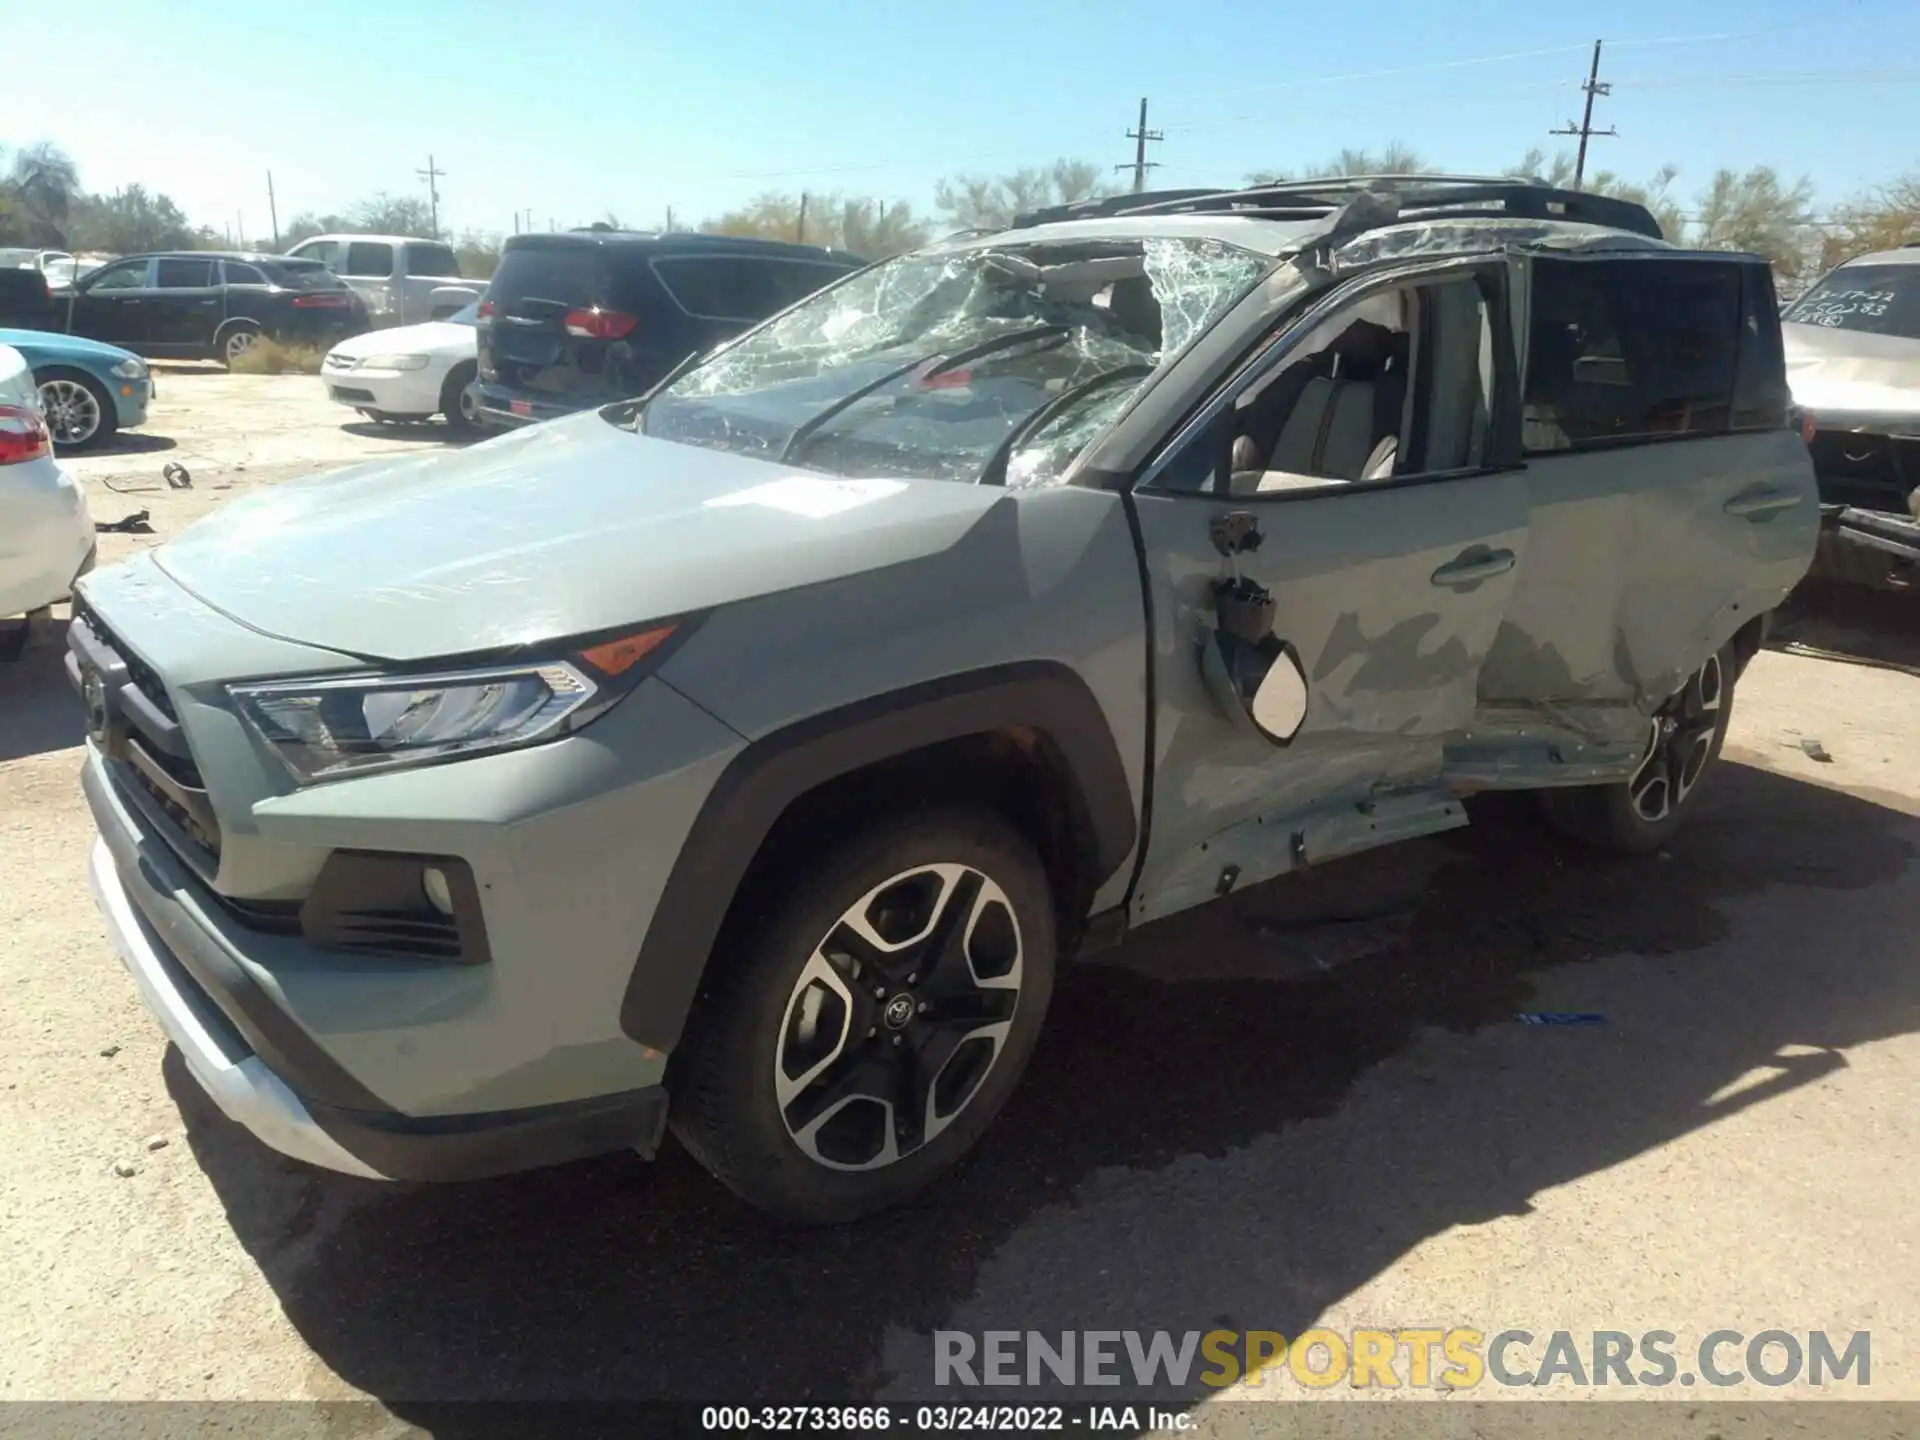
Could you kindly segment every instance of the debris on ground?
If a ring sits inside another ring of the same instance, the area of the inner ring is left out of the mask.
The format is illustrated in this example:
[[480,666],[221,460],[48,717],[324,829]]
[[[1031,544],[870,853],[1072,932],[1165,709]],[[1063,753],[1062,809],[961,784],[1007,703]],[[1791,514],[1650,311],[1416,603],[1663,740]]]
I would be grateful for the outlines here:
[[120,1051],[121,1047],[116,1044],[112,1044],[105,1047],[99,1051],[101,1057],[110,1059],[117,1055]]
[[95,521],[95,531],[103,533],[117,533],[140,534],[152,533],[149,510],[142,509],[115,521]]
[[175,489],[191,488],[193,483],[191,475],[185,466],[177,462],[168,462],[163,468],[162,474],[169,486]]
[[121,1178],[129,1178],[137,1174],[137,1167],[130,1162],[120,1161],[114,1164],[112,1173]]
[[1814,761],[1821,763],[1833,763],[1833,757],[1825,748],[1819,739],[1810,737],[1799,740],[1799,748]]
[[150,1152],[158,1151],[167,1147],[170,1141],[164,1136],[156,1135],[149,1138],[146,1142],[146,1149]]

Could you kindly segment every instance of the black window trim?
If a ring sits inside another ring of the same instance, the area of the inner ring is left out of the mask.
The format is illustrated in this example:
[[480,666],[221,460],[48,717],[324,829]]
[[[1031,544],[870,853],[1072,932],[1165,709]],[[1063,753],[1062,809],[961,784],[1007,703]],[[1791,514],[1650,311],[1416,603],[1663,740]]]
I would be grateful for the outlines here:
[[[1745,251],[1664,250],[1650,247],[1615,250],[1560,252],[1531,251],[1525,255],[1527,302],[1518,376],[1523,396],[1527,364],[1531,357],[1533,266],[1539,260],[1576,263],[1675,262],[1718,264],[1736,268],[1740,303],[1738,330],[1743,333],[1755,299],[1754,286],[1749,283],[1747,268],[1754,265],[1766,269],[1771,280],[1771,265],[1764,257]],[[1781,427],[1769,424],[1735,424],[1734,416],[1741,389],[1741,362],[1748,349],[1737,336],[1732,384],[1729,392],[1728,423],[1725,429],[1627,436],[1585,442],[1563,450],[1523,451],[1522,464],[1553,461],[1590,453],[1611,453],[1626,449],[1713,441],[1771,431]]]
[[[718,261],[744,260],[757,264],[785,264],[811,267],[829,272],[829,277],[854,273],[829,260],[786,256],[717,251],[712,253],[682,252],[648,256],[646,263],[656,282],[674,306],[690,319],[757,325],[763,317],[748,315],[720,315],[693,310],[683,302],[668,278],[659,271],[660,262],[676,263],[683,262],[707,263]],[[776,315],[827,288],[824,282],[820,287],[772,313]]]
[[[1297,503],[1353,495],[1365,495],[1525,470],[1519,451],[1520,384],[1522,374],[1512,321],[1511,268],[1506,254],[1481,254],[1372,272],[1307,297],[1307,304],[1286,321],[1279,336],[1260,340],[1226,374],[1212,392],[1149,457],[1128,489],[1152,496],[1241,506]],[[1180,490],[1155,486],[1154,481],[1190,443],[1197,443],[1251,382],[1265,374],[1338,310],[1384,291],[1438,283],[1465,277],[1479,282],[1496,342],[1495,379],[1498,396],[1490,416],[1489,458],[1479,465],[1420,472],[1361,482],[1328,479],[1324,486],[1290,488],[1238,496],[1207,490]]]

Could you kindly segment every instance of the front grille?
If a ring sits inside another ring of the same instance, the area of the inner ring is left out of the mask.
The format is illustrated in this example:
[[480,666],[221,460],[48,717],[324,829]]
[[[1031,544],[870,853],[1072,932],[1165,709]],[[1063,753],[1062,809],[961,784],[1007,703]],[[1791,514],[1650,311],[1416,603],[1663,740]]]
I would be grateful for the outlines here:
[[1920,485],[1920,437],[1887,435],[1874,433],[1819,430],[1809,444],[1823,502],[1905,515],[1909,513],[1909,494]]
[[336,371],[347,371],[353,369],[358,361],[351,357],[329,353],[325,358],[323,364],[326,369]]
[[349,952],[410,955],[415,957],[458,961],[464,956],[455,919],[420,910],[379,909],[338,912],[332,919],[332,932],[327,943]]
[[[106,687],[104,727],[93,736],[105,754],[116,782],[149,812],[168,822],[162,831],[186,860],[205,874],[220,854],[220,828],[201,775],[185,740],[171,696],[161,678],[91,608],[75,598],[72,623],[85,634],[70,637],[70,645],[83,667],[104,660],[103,671],[119,671],[119,681]],[[94,653],[88,654],[87,637]]]

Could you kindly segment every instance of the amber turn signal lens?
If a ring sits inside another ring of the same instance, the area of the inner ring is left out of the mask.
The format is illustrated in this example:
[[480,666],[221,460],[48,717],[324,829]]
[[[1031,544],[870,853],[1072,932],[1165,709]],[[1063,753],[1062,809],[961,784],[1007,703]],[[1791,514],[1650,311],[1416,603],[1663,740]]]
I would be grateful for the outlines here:
[[643,659],[674,633],[676,626],[663,626],[623,637],[582,650],[580,656],[602,674],[610,677],[623,674]]

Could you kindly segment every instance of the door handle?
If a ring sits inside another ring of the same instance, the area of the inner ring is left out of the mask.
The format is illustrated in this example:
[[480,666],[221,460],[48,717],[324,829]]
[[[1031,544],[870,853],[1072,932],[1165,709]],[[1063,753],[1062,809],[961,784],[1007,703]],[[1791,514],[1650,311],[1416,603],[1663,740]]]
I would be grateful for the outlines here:
[[1757,519],[1800,505],[1802,497],[1799,493],[1772,489],[1765,489],[1739,495],[1727,501],[1723,507],[1724,513],[1737,517]]
[[1443,587],[1466,587],[1511,571],[1516,563],[1513,552],[1506,550],[1496,550],[1489,553],[1476,553],[1469,551],[1433,572],[1430,580],[1433,585]]

